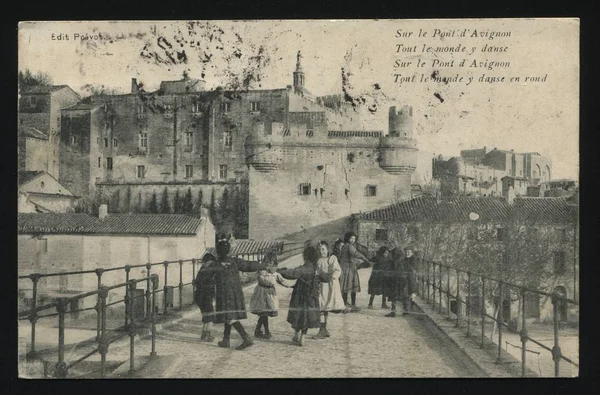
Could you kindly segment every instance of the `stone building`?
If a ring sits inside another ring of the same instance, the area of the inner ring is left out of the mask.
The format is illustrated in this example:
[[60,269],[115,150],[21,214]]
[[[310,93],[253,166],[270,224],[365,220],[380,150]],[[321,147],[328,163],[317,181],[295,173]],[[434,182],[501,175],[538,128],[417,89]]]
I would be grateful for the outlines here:
[[[18,274],[68,272],[111,268],[183,259],[200,258],[207,249],[215,246],[215,229],[205,212],[202,217],[173,214],[109,214],[105,205],[98,216],[80,213],[20,213],[18,217]],[[92,273],[66,276],[47,277],[39,281],[40,301],[49,301],[58,296],[94,290],[97,286],[96,274]],[[125,281],[125,270],[117,270],[104,273],[101,280],[104,285],[114,285]],[[179,281],[179,265],[173,264],[168,267],[169,285],[176,285]],[[26,300],[31,291],[31,281],[20,279],[19,288]],[[131,269],[131,278],[142,278],[146,274],[144,267]],[[192,266],[186,267],[183,280],[186,284],[192,280]],[[160,284],[164,285],[164,267],[160,265],[153,270],[159,275]],[[121,290],[111,293],[111,300],[117,300],[124,295]],[[93,298],[86,298],[84,303],[94,303]]]
[[43,171],[19,171],[18,177],[19,187],[19,191],[18,212],[48,212],[63,213],[73,211],[75,202],[79,198],[74,195],[49,174]]
[[[315,113],[289,113],[297,121],[287,130],[283,124],[258,125],[247,139],[246,156],[249,168],[249,221],[250,237],[258,239],[289,238],[296,234],[302,239],[310,238],[308,231],[318,229],[319,237],[327,239],[341,234],[347,225],[345,221],[352,214],[384,206],[391,202],[409,199],[411,192],[411,177],[416,165],[417,150],[416,143],[412,136],[412,107],[406,106],[399,109],[393,106],[389,110],[389,134],[382,131],[326,130],[326,124],[314,122]],[[325,117],[316,117],[318,122]]]
[[[410,174],[414,169],[417,152],[411,139],[411,108],[397,110],[395,128],[388,138],[382,130],[367,130],[358,112],[339,95],[318,97],[308,91],[299,52],[291,86],[280,89],[233,91],[218,89],[206,92],[203,81],[186,76],[178,81],[163,81],[156,92],[145,92],[133,78],[130,93],[124,95],[94,96],[63,110],[60,159],[61,173],[60,181],[75,193],[82,196],[100,194],[110,200],[112,211],[126,211],[134,205],[147,206],[152,195],[166,191],[171,202],[175,193],[190,190],[195,199],[200,193],[207,199],[212,194],[220,200],[225,190],[232,190],[241,185],[250,186],[249,175],[255,168],[253,160],[247,161],[246,138],[249,134],[272,141],[273,147],[280,141],[285,145],[275,148],[285,157],[279,180],[292,165],[311,157],[319,163],[294,171],[303,181],[295,181],[316,185],[316,181],[305,181],[328,171],[330,179],[338,178],[339,187],[320,185],[340,204],[349,206],[353,196],[352,209],[341,210],[345,215],[358,210],[375,208],[377,204],[389,203],[392,196],[401,197],[407,194],[393,190],[410,191]],[[351,187],[340,185],[356,179],[363,195],[371,177],[379,178],[376,196],[358,199],[358,184]],[[430,161],[421,161],[423,168],[415,182],[421,182],[431,177]],[[410,159],[394,159],[396,148],[407,153]],[[262,189],[265,174],[261,172],[254,185]],[[403,162],[398,165],[409,172],[398,175],[395,161]],[[246,193],[243,203],[254,202]],[[314,170],[318,165],[325,169],[326,164],[329,170]],[[299,186],[294,185],[294,192],[298,194]],[[327,156],[327,160],[316,159],[320,156]],[[336,167],[337,176],[331,175]],[[286,230],[298,230],[297,226]]]
[[[391,247],[413,245],[422,258],[470,270],[474,273],[484,274],[493,278],[499,275],[495,270],[507,270],[506,277],[511,282],[519,284],[530,284],[547,292],[557,291],[575,300],[579,299],[578,202],[576,196],[549,198],[517,197],[511,189],[507,198],[497,197],[473,197],[460,195],[448,198],[420,197],[355,216],[355,226],[361,244],[372,254],[381,246]],[[552,318],[552,306],[550,298],[529,296],[527,318],[544,321]],[[578,321],[578,309],[565,306],[560,307],[561,321]],[[505,317],[515,317],[518,310],[516,303],[509,303]]]
[[[441,180],[443,195],[462,194],[484,196],[505,196],[507,184],[512,184],[517,195],[527,196],[527,187],[534,187],[551,179],[551,159],[541,156],[538,152],[517,153],[513,150],[499,150],[495,148],[491,151],[485,147],[476,149],[462,150],[459,157],[449,159],[456,162],[456,168],[454,172],[435,175]],[[511,181],[502,181],[504,177],[509,177]],[[445,160],[441,158],[437,160]]]
[[61,109],[75,104],[81,99],[68,85],[55,85],[53,86],[34,86],[23,89],[20,93],[18,112],[18,137],[19,157],[18,166],[19,170],[35,171],[40,170],[45,171],[57,179],[60,177],[59,157],[61,124]]

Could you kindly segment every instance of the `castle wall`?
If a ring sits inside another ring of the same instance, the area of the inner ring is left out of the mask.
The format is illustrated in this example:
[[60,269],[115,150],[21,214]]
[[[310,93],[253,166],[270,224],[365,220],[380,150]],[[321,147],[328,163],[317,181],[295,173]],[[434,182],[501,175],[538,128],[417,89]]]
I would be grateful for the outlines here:
[[[336,221],[351,214],[374,209],[410,197],[410,173],[402,174],[391,174],[384,171],[379,167],[377,151],[378,139],[372,139],[375,143],[344,147],[341,143],[335,146],[282,146],[283,159],[279,170],[268,172],[260,172],[251,167],[249,175],[250,188],[249,209],[249,238],[262,239],[279,238],[317,226]],[[301,184],[310,184],[310,192],[307,196],[300,193]],[[367,196],[367,189],[369,185],[377,187],[375,196]]]

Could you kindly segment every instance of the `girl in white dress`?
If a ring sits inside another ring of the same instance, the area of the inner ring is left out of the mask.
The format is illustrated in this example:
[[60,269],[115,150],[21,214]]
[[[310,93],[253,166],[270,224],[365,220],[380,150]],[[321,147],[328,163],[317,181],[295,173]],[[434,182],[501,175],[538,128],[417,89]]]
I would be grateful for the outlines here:
[[[257,285],[250,301],[250,307],[251,313],[258,315],[259,319],[254,334],[256,338],[270,339],[272,336],[269,330],[268,318],[277,316],[279,307],[275,286],[277,284],[287,287],[292,287],[295,282],[284,279],[281,274],[276,271],[278,263],[276,254],[270,252],[265,255],[263,262],[266,266],[266,269],[260,270],[257,276]],[[264,333],[260,330],[264,327]]]
[[345,308],[345,304],[343,300],[339,280],[341,273],[341,268],[335,255],[330,255],[327,241],[320,241],[318,248],[320,255],[317,265],[319,269],[331,275],[331,279],[329,282],[321,283],[320,298],[320,302],[321,320],[319,333],[314,338],[319,339],[331,336],[327,329],[327,320],[329,312],[336,313],[342,312]]

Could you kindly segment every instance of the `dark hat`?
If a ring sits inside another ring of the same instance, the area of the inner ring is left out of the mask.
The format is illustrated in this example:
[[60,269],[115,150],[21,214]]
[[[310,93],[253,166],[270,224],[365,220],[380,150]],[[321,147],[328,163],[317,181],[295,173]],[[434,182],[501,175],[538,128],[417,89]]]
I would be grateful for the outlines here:
[[411,246],[410,245],[406,247],[405,246],[404,251],[405,251],[409,250],[414,251],[416,250]]

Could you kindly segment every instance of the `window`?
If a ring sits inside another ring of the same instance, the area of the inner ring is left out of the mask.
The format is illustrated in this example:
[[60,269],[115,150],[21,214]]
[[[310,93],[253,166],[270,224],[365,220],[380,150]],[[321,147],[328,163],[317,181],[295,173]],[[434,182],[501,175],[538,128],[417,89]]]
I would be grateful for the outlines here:
[[250,108],[251,112],[258,112],[260,111],[260,107],[259,102],[251,102],[250,104]]
[[388,239],[388,230],[386,229],[376,229],[375,236],[375,240],[378,241],[387,241]]
[[40,184],[40,188],[43,189],[45,187],[45,183],[42,181]]
[[311,191],[311,184],[309,183],[303,183],[299,185],[299,195],[310,195]]
[[112,157],[107,157],[106,160],[106,167],[108,170],[112,170],[113,166],[113,164]]
[[311,129],[307,129],[306,134],[307,137],[313,137],[313,130]]
[[222,179],[227,179],[227,165],[220,165],[219,168],[219,178]]
[[193,113],[197,113],[200,112],[200,103],[199,103],[195,102],[197,103],[192,103],[192,111]]
[[104,147],[108,147],[109,143],[108,144],[109,139],[108,138],[104,138]]
[[221,103],[221,111],[224,113],[228,113],[230,110],[230,103],[226,102],[222,102],[224,103]]
[[365,189],[365,196],[370,197],[376,196],[377,188],[375,185],[367,185]]
[[143,165],[138,165],[137,168],[137,178],[144,178],[145,174],[145,166]]
[[101,168],[102,164],[101,163],[101,157],[98,157],[98,168]]
[[138,114],[144,114],[145,112],[145,106],[143,104],[139,104],[137,107],[137,110]]
[[31,107],[35,107],[37,105],[37,101],[36,97],[32,96],[30,97],[29,98],[29,103]]
[[190,147],[193,145],[193,132],[185,132],[184,134],[185,146]]
[[565,258],[565,252],[561,251],[558,251],[554,253],[553,262],[554,260],[554,274],[560,275],[565,273],[566,269]]
[[409,228],[408,226],[407,232],[410,238],[414,241],[419,239],[419,229],[415,226],[410,226]]
[[144,132],[143,132],[139,134],[139,148],[143,149],[147,149],[148,141],[148,134]]
[[70,144],[74,146],[75,145],[77,144],[77,136],[72,135],[70,139]]
[[558,241],[562,242],[566,242],[567,240],[567,234],[566,229],[557,229],[556,232]]
[[100,137],[97,137],[97,144],[100,145],[101,144],[101,140]]
[[117,147],[118,146],[118,142],[116,138],[114,139],[113,140],[113,147]]
[[39,249],[40,253],[47,253],[48,251],[47,239],[38,239],[38,241]]
[[225,132],[224,135],[224,144],[225,148],[232,148],[232,141],[233,141],[231,132]]
[[193,166],[191,165],[186,165],[185,168],[185,177],[188,178],[192,178],[193,176]]
[[110,125],[109,121],[105,121],[105,129],[109,129]]

